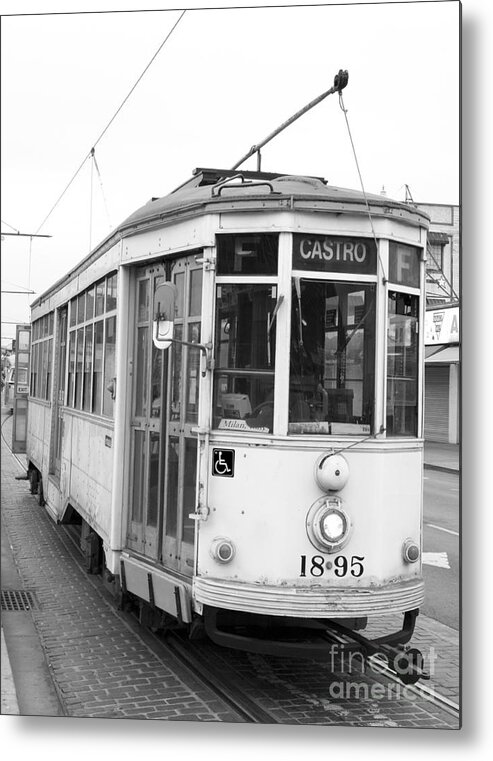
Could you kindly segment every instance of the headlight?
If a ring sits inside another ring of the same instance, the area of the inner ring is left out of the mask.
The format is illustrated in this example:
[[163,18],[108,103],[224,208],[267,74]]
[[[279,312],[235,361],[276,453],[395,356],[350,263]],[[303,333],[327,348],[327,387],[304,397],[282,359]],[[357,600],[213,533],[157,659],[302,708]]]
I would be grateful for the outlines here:
[[338,510],[333,508],[330,508],[322,514],[319,520],[319,528],[321,536],[325,541],[331,544],[337,543],[345,536],[347,529],[347,522],[343,513]]
[[342,506],[342,500],[337,497],[323,497],[313,504],[307,516],[306,525],[308,537],[313,545],[318,549],[327,552],[335,552],[340,550],[348,541],[351,529],[351,523],[349,518]]

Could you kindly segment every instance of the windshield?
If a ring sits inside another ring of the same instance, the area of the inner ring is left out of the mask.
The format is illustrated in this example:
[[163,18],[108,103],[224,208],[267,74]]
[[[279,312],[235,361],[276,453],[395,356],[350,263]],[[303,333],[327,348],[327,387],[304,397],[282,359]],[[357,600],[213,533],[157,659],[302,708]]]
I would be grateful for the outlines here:
[[245,431],[254,429],[258,432],[272,432],[273,418],[275,343],[274,317],[277,306],[277,287],[273,285],[240,283],[217,286],[214,391],[214,427]]
[[289,433],[342,434],[370,434],[372,430],[374,403],[375,331],[375,286],[371,284],[323,281],[294,278],[292,294],[290,378],[289,417]]

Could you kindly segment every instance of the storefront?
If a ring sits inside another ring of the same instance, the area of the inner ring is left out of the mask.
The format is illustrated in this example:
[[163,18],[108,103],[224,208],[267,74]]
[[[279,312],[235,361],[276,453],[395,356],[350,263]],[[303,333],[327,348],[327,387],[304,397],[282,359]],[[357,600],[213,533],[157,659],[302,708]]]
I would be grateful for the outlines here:
[[456,444],[460,442],[460,354],[459,331],[459,307],[456,303],[436,308],[428,309],[426,314],[425,335],[425,440]]

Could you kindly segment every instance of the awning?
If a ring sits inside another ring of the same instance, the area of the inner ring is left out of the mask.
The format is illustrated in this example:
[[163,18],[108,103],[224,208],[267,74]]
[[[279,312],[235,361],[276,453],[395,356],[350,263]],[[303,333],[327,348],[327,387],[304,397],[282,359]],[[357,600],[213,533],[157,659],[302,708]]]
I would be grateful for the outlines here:
[[453,345],[451,346],[444,346],[440,347],[430,346],[425,347],[425,363],[428,365],[433,363],[450,364],[458,364],[460,361],[460,349],[459,345]]

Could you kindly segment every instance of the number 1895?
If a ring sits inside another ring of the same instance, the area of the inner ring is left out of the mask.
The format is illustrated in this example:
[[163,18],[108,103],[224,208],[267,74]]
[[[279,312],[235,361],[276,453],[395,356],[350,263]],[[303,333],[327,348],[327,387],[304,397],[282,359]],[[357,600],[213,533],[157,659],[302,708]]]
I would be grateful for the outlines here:
[[300,555],[300,577],[306,577],[308,574],[314,577],[319,577],[323,576],[326,570],[334,569],[334,574],[338,577],[345,577],[348,573],[354,577],[360,577],[364,572],[364,556],[351,556],[350,558],[340,555],[335,557],[333,561],[329,560],[320,555],[315,555],[308,559],[306,555]]

